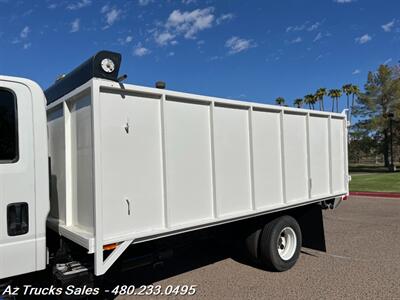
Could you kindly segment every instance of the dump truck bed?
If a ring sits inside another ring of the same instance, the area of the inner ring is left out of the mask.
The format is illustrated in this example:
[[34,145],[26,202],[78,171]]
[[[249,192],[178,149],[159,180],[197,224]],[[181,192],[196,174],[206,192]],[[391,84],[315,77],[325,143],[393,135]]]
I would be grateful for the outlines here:
[[119,83],[95,78],[47,106],[51,173],[51,210],[49,225],[68,238],[88,249],[89,253],[102,252],[103,246],[114,243],[126,245],[187,231],[337,197],[348,193],[347,152],[347,122],[345,114],[341,114],[283,107],[250,102],[237,101]]

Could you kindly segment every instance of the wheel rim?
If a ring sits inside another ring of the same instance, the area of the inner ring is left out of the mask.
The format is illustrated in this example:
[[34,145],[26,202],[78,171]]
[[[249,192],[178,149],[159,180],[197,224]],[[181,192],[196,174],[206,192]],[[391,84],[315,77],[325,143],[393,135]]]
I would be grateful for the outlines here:
[[290,260],[293,256],[296,250],[297,242],[297,238],[295,233],[293,229],[289,227],[284,227],[286,228],[283,228],[279,235],[277,245],[277,250],[279,255],[282,260]]

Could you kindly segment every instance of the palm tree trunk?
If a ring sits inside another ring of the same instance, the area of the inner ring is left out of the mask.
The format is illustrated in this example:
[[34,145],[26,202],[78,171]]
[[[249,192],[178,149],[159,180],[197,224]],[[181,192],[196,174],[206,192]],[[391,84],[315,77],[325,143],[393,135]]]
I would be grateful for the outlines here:
[[353,111],[355,96],[355,94],[352,94],[352,98],[351,107],[349,113],[349,121],[351,125]]
[[324,99],[322,96],[321,101],[321,106],[323,112],[324,110]]
[[335,98],[332,98],[332,112],[334,112]]

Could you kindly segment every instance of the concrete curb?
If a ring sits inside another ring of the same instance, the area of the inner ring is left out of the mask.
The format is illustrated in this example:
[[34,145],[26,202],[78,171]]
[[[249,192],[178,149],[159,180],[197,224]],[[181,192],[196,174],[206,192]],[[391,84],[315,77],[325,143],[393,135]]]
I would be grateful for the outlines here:
[[350,196],[362,196],[373,197],[392,198],[400,198],[400,193],[388,192],[350,192]]

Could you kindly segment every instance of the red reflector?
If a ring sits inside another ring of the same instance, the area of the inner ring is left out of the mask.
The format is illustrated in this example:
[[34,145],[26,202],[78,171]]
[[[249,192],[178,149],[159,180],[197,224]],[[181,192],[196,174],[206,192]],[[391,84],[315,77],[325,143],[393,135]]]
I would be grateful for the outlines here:
[[348,200],[348,195],[344,195],[343,197],[342,195],[342,199],[343,201]]

